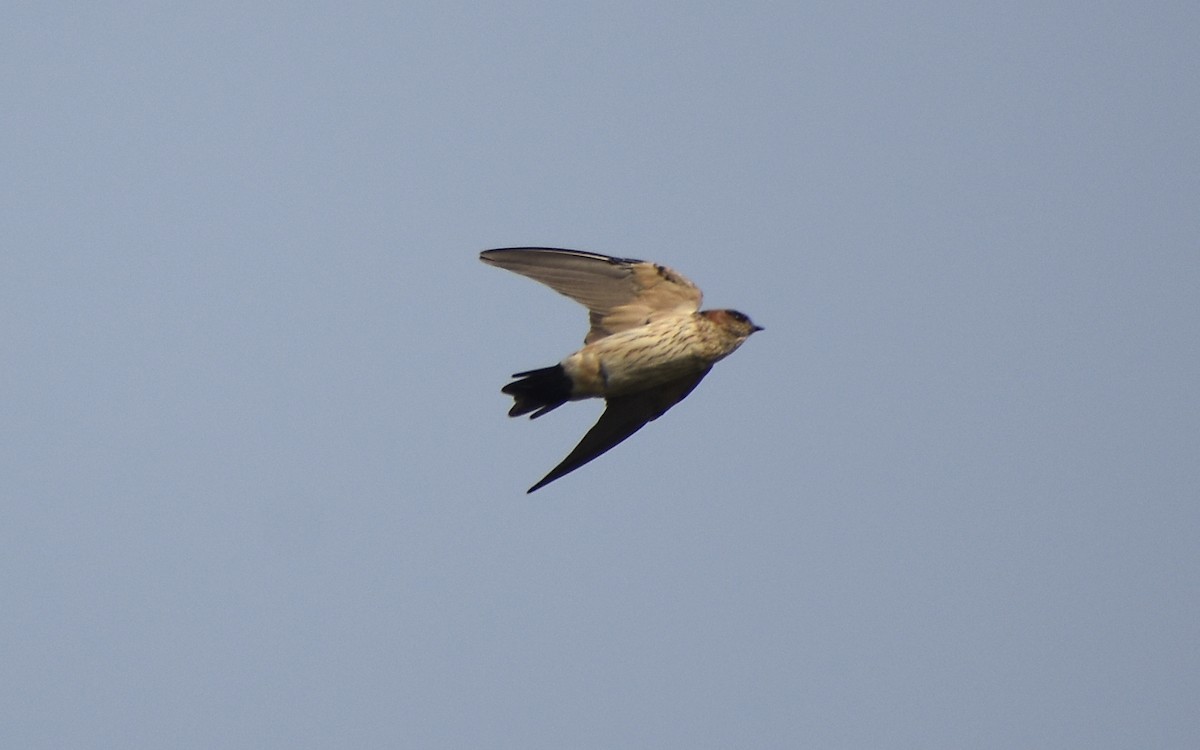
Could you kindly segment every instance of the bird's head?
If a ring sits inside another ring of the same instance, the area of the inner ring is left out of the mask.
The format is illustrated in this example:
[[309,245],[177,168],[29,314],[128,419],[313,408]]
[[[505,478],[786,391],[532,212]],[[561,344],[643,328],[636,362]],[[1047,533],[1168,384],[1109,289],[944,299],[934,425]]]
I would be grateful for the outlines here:
[[743,340],[758,331],[765,330],[761,327],[756,325],[744,314],[735,310],[725,309],[704,311],[702,314],[730,335]]

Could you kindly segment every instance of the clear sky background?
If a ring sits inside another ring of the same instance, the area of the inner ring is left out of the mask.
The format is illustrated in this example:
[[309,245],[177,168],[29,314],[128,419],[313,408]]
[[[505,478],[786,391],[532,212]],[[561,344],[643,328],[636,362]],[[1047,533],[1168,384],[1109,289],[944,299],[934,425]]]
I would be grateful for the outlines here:
[[[1200,13],[1196,2],[1036,3],[8,3],[0,16],[0,488],[0,745],[7,748],[795,748],[1195,748],[1200,725]],[[535,422],[507,418],[506,376],[558,361],[582,342],[585,311],[545,288],[477,261],[482,249],[527,244],[571,247],[667,263],[704,288],[707,306],[739,308],[765,327],[672,412],[599,460],[529,497],[523,491],[559,461],[597,417],[601,403],[574,404]]]

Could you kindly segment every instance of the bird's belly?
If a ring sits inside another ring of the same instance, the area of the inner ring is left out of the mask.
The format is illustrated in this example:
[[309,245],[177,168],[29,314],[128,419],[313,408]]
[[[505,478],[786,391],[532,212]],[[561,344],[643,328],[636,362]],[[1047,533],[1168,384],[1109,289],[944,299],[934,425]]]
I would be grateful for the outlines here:
[[705,367],[691,358],[667,361],[641,362],[620,362],[604,369],[605,397],[612,397],[625,395],[656,387],[688,375],[693,375]]
[[703,356],[704,348],[689,319],[631,329],[600,340],[581,351],[594,357],[605,397],[624,395],[654,387],[701,371],[709,364]]

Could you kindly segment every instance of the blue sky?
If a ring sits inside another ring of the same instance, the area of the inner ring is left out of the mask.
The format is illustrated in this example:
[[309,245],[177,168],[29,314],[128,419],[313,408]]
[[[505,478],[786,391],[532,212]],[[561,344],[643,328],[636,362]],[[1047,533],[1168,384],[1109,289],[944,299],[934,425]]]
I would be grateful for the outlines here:
[[[0,743],[7,747],[575,747],[1190,747],[1200,732],[1200,397],[1200,100],[1195,83],[1200,13],[1192,3],[859,4],[218,4],[15,4],[0,22],[0,192],[0,381],[3,385]],[[718,366],[690,398],[608,455],[529,497],[523,491],[558,462],[598,416],[600,403],[574,404],[535,422],[506,418],[508,374],[554,363],[581,343],[586,313],[545,288],[477,262],[480,249],[526,244],[571,247],[669,264],[703,287],[707,306],[739,308],[767,329]]]

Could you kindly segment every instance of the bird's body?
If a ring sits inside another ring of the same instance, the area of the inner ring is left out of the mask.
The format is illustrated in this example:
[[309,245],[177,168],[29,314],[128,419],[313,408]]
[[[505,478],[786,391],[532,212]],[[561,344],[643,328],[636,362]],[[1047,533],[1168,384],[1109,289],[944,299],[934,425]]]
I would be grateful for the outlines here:
[[551,367],[515,374],[518,379],[501,390],[515,398],[510,417],[530,413],[534,419],[570,400],[599,397],[607,400],[606,412],[566,459],[528,491],[533,491],[592,460],[664,413],[693,389],[716,362],[732,353],[755,331],[762,330],[741,313],[730,310],[698,311],[702,293],[689,280],[662,265],[583,252],[542,248],[510,248],[482,252],[482,261],[531,277],[589,307],[591,327],[582,348]]
[[593,342],[569,356],[560,363],[574,384],[573,398],[620,396],[658,386],[703,371],[738,347],[740,341],[726,333],[724,329],[700,312],[661,318],[651,323],[619,332]]

